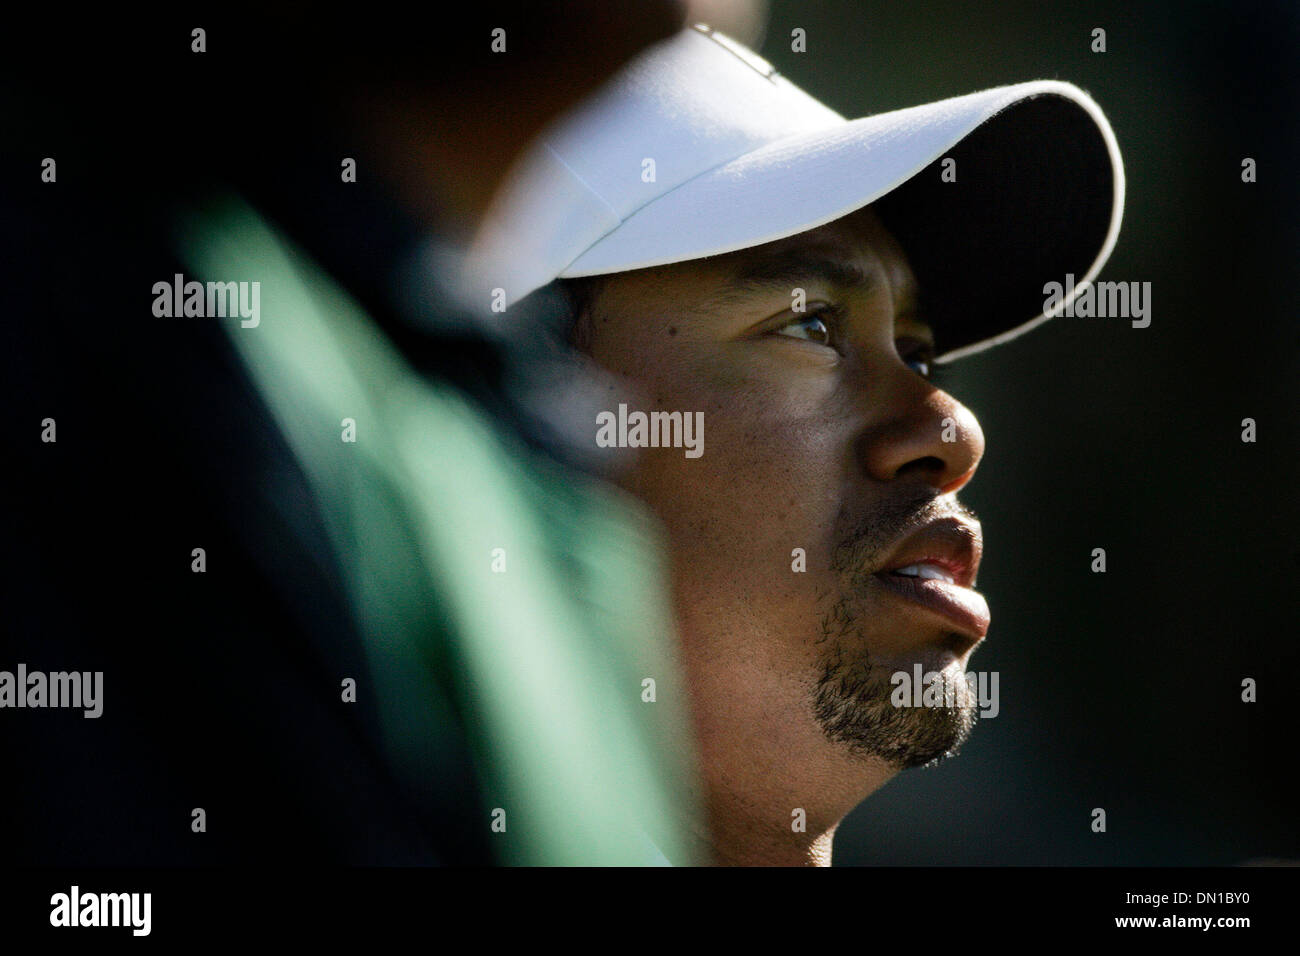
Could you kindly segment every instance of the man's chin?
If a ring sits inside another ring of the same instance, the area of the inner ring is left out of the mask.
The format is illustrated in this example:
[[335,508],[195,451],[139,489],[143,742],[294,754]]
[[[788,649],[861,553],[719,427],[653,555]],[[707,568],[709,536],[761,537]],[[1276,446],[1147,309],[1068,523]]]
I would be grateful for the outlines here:
[[955,755],[971,733],[978,718],[977,702],[966,683],[963,662],[948,649],[936,648],[910,664],[874,662],[866,657],[847,659],[840,648],[827,655],[813,694],[812,712],[827,738],[844,746],[853,757],[877,759],[898,770],[931,765]]
[[893,756],[883,758],[898,770],[934,765],[956,755],[971,733],[978,718],[978,711],[973,707],[940,707],[911,712],[914,717],[921,717],[916,725],[908,728],[894,748]]

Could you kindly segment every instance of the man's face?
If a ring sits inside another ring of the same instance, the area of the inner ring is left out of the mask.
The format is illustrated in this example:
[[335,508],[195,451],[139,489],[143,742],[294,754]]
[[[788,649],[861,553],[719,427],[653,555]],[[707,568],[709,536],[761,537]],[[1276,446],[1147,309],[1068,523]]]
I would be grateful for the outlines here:
[[[810,232],[742,252],[610,276],[594,300],[587,349],[597,362],[632,383],[644,411],[704,412],[703,455],[695,459],[674,448],[645,449],[621,483],[651,506],[667,527],[683,659],[710,789],[752,793],[758,775],[802,774],[808,785],[851,794],[867,768],[874,768],[873,787],[899,768],[924,764],[956,749],[975,717],[962,677],[969,654],[987,629],[988,609],[970,585],[979,559],[979,526],[954,495],[970,479],[983,452],[983,436],[973,414],[928,380],[933,334],[915,310],[916,283],[901,249],[869,209]],[[957,694],[954,707],[900,708],[891,704],[892,675],[920,663],[924,672],[943,672]],[[797,288],[804,292],[804,311],[795,310]]]

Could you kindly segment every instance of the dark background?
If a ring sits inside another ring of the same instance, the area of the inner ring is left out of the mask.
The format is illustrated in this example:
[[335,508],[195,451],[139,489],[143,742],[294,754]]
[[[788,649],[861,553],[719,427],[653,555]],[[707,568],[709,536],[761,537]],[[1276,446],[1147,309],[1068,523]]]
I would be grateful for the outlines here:
[[[1001,713],[978,726],[957,760],[900,776],[849,816],[836,841],[836,864],[1232,864],[1263,857],[1300,857],[1294,780],[1295,579],[1300,570],[1294,479],[1299,443],[1293,388],[1297,380],[1297,135],[1300,8],[1288,3],[786,2],[773,3],[760,53],[788,78],[850,118],[1031,79],[1063,79],[1086,89],[1107,113],[1124,157],[1128,193],[1121,235],[1100,279],[1152,282],[1151,325],[1137,330],[1126,319],[1058,318],[1010,344],[958,361],[944,386],[975,412],[986,435],[987,455],[963,497],[981,516],[987,541],[980,581],[993,612],[993,626],[970,669],[1000,672]],[[807,53],[790,52],[792,28],[807,30]],[[1244,677],[1258,681],[1258,703],[1240,701]],[[1257,160],[1257,183],[1241,182],[1242,158]],[[1106,548],[1107,573],[1089,570],[1094,547]],[[1106,29],[1107,53],[1090,52],[1094,27]],[[1091,810],[1106,809],[1107,833],[1091,832]],[[1257,443],[1240,441],[1245,417],[1257,420]]]

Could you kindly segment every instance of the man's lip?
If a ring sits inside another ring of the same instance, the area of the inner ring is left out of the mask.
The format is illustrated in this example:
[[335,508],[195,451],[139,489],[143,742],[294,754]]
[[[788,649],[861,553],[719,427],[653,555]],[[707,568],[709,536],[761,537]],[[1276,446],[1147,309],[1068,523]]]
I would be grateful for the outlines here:
[[929,563],[941,567],[953,577],[955,584],[963,588],[972,588],[982,554],[982,537],[979,523],[955,515],[932,520],[900,541],[882,563],[878,573],[888,573],[913,564]]
[[943,618],[950,626],[978,642],[985,636],[990,625],[990,614],[986,600],[980,593],[970,588],[934,579],[902,576],[879,571],[874,577],[883,588],[900,597],[923,607]]
[[[906,536],[891,551],[874,576],[890,592],[941,616],[958,630],[978,640],[984,638],[990,623],[990,613],[985,599],[973,587],[982,554],[982,534],[978,523],[960,516],[945,516],[931,521]],[[895,574],[897,570],[914,564],[930,564],[943,569],[953,578],[952,582]]]

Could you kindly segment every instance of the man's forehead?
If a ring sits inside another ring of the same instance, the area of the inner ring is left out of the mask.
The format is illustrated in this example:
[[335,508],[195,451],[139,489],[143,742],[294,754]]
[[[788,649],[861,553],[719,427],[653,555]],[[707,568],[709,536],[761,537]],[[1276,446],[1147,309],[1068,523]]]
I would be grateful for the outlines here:
[[742,292],[748,287],[796,285],[802,280],[823,280],[832,286],[866,292],[882,284],[887,284],[896,303],[912,303],[916,295],[916,281],[902,247],[868,206],[850,215],[807,231],[766,244],[700,261],[700,269],[715,279]]
[[866,289],[882,281],[887,282],[896,298],[915,295],[915,279],[902,248],[868,207],[816,228],[757,246],[654,269],[661,281],[679,278],[703,284],[733,284],[742,292],[747,285],[778,285],[788,280],[790,285],[797,285],[799,280],[822,278],[833,285]]
[[787,297],[793,288],[820,281],[841,289],[864,293],[885,286],[899,311],[913,311],[917,292],[915,279],[902,248],[868,206],[849,215],[810,230],[758,246],[694,260],[609,275],[600,283],[605,293],[614,292],[614,298],[633,297],[632,301],[646,297],[703,296],[695,301],[695,308],[710,312],[713,306],[724,307],[752,294],[780,292]]

